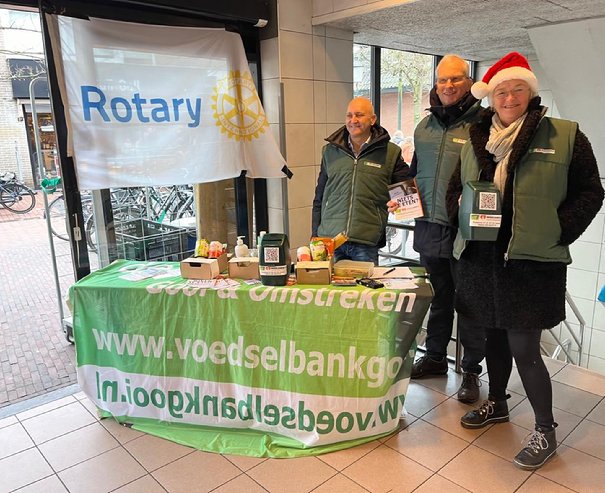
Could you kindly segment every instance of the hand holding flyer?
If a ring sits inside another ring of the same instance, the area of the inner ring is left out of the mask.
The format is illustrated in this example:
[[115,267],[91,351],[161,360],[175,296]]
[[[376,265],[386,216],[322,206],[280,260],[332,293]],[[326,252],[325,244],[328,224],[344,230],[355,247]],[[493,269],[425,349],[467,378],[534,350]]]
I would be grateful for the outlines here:
[[394,184],[389,187],[389,194],[392,200],[398,202],[398,207],[394,212],[395,220],[408,220],[424,216],[423,209],[415,179],[412,179]]

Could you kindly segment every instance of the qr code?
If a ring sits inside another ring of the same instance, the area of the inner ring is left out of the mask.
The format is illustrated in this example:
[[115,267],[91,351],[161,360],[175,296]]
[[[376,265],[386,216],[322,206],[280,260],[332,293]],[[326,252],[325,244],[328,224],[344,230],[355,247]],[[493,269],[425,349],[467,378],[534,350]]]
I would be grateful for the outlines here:
[[264,247],[263,250],[264,259],[265,263],[279,263],[280,261],[280,254],[279,256],[280,249],[277,247]]
[[480,192],[479,197],[479,209],[483,210],[487,210],[496,211],[497,209],[497,194],[492,192]]

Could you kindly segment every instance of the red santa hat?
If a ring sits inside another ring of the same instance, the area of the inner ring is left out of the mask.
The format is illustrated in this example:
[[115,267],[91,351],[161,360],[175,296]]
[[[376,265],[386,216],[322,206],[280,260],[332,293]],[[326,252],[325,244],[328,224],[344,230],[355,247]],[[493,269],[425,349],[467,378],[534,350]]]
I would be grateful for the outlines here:
[[482,80],[474,83],[471,88],[472,95],[478,99],[482,99],[489,94],[501,83],[505,81],[518,79],[526,82],[535,96],[538,92],[538,84],[537,79],[532,71],[526,58],[518,52],[511,52],[503,57],[497,62],[487,71]]

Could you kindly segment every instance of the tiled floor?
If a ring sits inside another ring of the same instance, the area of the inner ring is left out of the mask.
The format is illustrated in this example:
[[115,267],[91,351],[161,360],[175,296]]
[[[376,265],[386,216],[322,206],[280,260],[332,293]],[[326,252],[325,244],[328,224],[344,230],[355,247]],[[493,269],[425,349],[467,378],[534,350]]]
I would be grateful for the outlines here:
[[[396,435],[351,449],[321,456],[295,459],[265,459],[205,453],[123,427],[111,420],[97,420],[95,409],[82,393],[71,395],[0,420],[0,491],[39,492],[194,492],[246,493],[265,492],[277,493],[438,492],[601,492],[605,491],[605,376],[555,361],[547,360],[553,383],[558,439],[561,444],[555,457],[535,473],[520,471],[510,461],[533,426],[532,414],[517,374],[511,380],[511,422],[477,430],[462,429],[459,424],[459,417],[471,407],[458,402],[454,396],[461,377],[450,371],[448,378],[433,378],[411,383],[406,398],[407,415],[403,419],[405,428]],[[481,395],[486,396],[488,384],[484,382]]]

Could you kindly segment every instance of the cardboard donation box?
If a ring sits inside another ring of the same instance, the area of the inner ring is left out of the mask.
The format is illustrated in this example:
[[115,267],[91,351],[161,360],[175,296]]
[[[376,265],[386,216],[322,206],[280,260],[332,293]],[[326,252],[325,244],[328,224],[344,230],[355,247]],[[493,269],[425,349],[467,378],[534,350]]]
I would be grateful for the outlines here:
[[352,277],[357,278],[368,277],[372,275],[374,266],[373,262],[369,262],[346,260],[342,260],[334,263],[334,275],[340,277]]
[[391,200],[398,202],[398,207],[393,213],[396,220],[404,221],[409,220],[423,216],[423,208],[415,179],[412,179],[393,184],[389,186],[389,193]]
[[249,279],[260,279],[259,266],[259,257],[234,257],[229,260],[228,264],[229,276],[230,278]]
[[181,277],[188,279],[212,279],[217,277],[221,273],[218,259],[211,259],[200,257],[190,257],[181,261],[180,265]]
[[297,283],[300,284],[329,285],[331,282],[332,267],[330,261],[301,261],[296,264],[296,271]]

